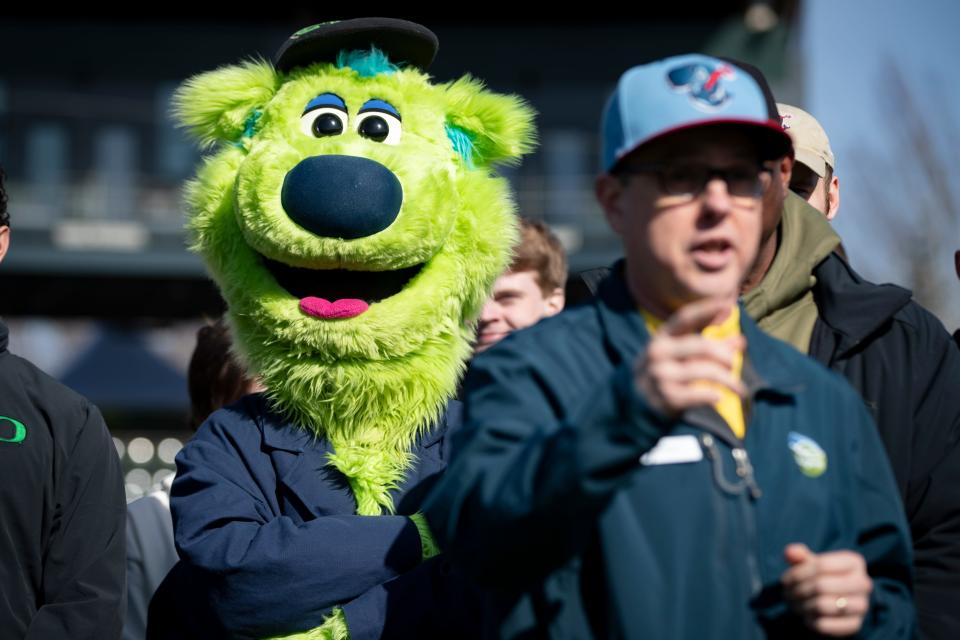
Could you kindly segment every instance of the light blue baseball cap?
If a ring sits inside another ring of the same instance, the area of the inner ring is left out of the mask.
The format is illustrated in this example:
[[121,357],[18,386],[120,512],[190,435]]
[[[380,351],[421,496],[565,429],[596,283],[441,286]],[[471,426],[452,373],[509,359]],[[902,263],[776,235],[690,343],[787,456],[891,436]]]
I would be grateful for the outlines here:
[[792,143],[788,134],[783,130],[772,94],[763,77],[755,68],[700,54],[685,54],[631,68],[622,75],[604,110],[602,126],[602,170],[609,173],[621,159],[641,146],[664,135],[695,127],[720,124],[744,125],[756,138],[763,154],[770,158],[782,157],[792,151]]

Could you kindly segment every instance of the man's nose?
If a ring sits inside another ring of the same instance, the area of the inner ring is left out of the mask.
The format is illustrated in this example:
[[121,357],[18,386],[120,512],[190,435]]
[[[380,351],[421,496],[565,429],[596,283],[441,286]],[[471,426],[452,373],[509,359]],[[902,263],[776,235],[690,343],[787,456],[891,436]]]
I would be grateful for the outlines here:
[[715,215],[726,215],[730,210],[732,206],[732,199],[727,182],[722,178],[718,176],[713,176],[707,182],[704,188],[703,194],[704,206],[709,212]]
[[482,323],[489,323],[496,319],[498,312],[499,305],[497,303],[491,300],[486,302],[483,306],[478,320]]

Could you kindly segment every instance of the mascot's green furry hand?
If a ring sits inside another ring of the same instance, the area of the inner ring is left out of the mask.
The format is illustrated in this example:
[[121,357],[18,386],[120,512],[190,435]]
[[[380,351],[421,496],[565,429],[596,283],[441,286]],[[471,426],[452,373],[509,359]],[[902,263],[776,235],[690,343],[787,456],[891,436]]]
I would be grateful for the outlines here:
[[338,606],[325,619],[324,623],[319,627],[306,631],[283,636],[276,636],[267,640],[350,640],[350,636],[344,615],[342,610]]
[[[390,53],[365,45],[277,66],[259,60],[226,67],[191,78],[175,93],[174,114],[203,144],[215,148],[186,190],[192,248],[203,256],[226,301],[239,357],[264,382],[273,405],[299,426],[332,443],[329,462],[347,478],[361,516],[395,512],[391,491],[399,487],[414,460],[410,448],[435,420],[453,394],[471,349],[473,322],[493,281],[508,263],[516,233],[513,201],[506,181],[492,174],[494,164],[514,162],[534,146],[533,111],[518,97],[494,94],[470,77],[435,85],[422,69],[390,60]],[[349,638],[343,610],[335,608],[321,627],[290,638]],[[414,515],[426,558],[439,552],[421,516]],[[294,46],[334,27],[327,23],[300,31],[290,39]]]
[[410,517],[416,526],[420,535],[423,560],[431,558],[441,553],[441,550],[435,541],[433,535],[425,518],[422,513],[417,512]]

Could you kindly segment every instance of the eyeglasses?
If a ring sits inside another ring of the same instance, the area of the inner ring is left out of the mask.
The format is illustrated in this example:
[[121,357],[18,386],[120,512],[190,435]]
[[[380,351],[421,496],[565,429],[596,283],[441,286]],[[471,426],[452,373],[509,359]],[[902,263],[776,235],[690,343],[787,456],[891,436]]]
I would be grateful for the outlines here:
[[701,194],[709,181],[718,178],[724,181],[731,196],[738,197],[758,197],[770,182],[772,169],[761,165],[744,164],[723,168],[719,168],[696,164],[640,164],[625,164],[615,172],[622,175],[643,174],[653,174],[658,180],[661,191],[667,195],[695,197]]

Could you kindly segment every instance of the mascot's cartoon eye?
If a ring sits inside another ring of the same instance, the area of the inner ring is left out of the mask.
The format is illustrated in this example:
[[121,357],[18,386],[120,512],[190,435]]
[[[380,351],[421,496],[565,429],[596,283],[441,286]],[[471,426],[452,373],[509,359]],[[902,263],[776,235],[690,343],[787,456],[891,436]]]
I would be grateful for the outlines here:
[[300,129],[306,136],[321,137],[340,135],[348,128],[348,116],[344,101],[334,94],[321,94],[308,103],[300,119]]
[[370,100],[362,106],[357,117],[357,131],[361,136],[377,142],[394,145],[399,144],[402,129],[400,115],[398,111],[390,104],[381,100]]

